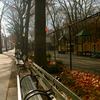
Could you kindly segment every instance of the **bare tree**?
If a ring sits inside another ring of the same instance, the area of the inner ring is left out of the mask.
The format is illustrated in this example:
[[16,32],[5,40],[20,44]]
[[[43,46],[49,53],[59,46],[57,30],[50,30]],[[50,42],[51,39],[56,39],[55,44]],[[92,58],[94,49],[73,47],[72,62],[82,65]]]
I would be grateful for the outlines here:
[[1,32],[2,26],[1,28],[2,24],[1,26],[2,22],[2,21],[5,11],[6,13],[7,8],[6,10],[6,4],[4,2],[2,9],[1,8],[0,20],[0,53],[2,53],[2,37]]
[[60,9],[60,7],[56,5],[56,2],[51,0],[49,0],[46,5],[47,11],[47,16],[50,17],[49,20],[46,21],[51,22],[51,24],[53,28],[54,31],[53,36],[54,50],[54,58],[56,62],[56,49],[58,49],[59,43],[59,39],[63,33],[63,31],[59,31],[59,30],[63,25],[64,18],[62,13],[62,9]]
[[[75,35],[78,31],[79,27],[80,27],[80,29],[87,27],[86,26],[86,21],[84,24],[83,22],[81,26],[79,26],[77,26],[77,21],[81,20],[88,17],[89,16],[94,12],[92,12],[93,4],[93,0],[64,0],[60,1],[62,0],[57,0],[62,8],[63,8],[66,18],[66,25],[67,27],[70,23],[70,26],[71,24],[75,23],[73,27],[73,24],[71,27],[72,29],[71,28],[72,32],[70,33],[73,33],[74,38],[75,36]],[[77,39],[73,38],[74,39],[76,40]],[[73,28],[74,27],[76,28]]]
[[31,9],[33,8],[33,0],[25,0],[27,1],[23,0],[16,0],[18,1],[14,0],[11,2],[13,3],[8,6],[12,9],[10,9],[12,14],[9,14],[8,18],[10,19],[9,24],[10,22],[11,26],[10,30],[11,28],[15,30],[12,30],[15,32],[16,36],[17,44],[20,46],[16,46],[20,48],[23,53],[23,55],[27,56],[28,54],[28,40],[29,28],[30,18],[32,15]]

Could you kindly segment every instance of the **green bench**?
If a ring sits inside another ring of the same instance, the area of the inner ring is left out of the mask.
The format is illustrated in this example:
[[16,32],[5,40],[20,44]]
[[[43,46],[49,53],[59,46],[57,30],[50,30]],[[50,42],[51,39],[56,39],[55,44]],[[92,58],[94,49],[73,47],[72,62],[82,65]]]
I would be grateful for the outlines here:
[[32,76],[33,75],[27,75],[23,77],[22,77],[20,81],[21,90],[22,96],[23,99],[21,100],[43,100],[43,97],[48,98],[45,100],[52,100],[49,96],[49,91],[45,91],[41,90],[38,89],[36,75]]

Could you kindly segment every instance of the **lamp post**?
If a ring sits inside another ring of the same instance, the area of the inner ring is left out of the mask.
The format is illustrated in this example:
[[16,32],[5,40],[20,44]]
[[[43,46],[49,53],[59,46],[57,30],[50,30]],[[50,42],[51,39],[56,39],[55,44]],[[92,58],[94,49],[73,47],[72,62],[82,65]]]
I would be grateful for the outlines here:
[[72,43],[71,30],[71,26],[70,25],[68,26],[69,30],[69,37],[70,49],[70,70],[72,70]]
[[22,44],[21,47],[22,45],[21,49],[22,47],[22,52],[24,56],[25,54],[25,33],[23,33],[22,36]]

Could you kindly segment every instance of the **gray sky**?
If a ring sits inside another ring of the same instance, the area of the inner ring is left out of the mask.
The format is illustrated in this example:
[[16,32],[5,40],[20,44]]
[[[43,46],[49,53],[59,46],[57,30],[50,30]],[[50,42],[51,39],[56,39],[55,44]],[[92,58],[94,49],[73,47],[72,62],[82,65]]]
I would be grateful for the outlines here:
[[[7,23],[5,19],[3,17],[1,24],[2,24],[1,27],[2,27],[1,31],[2,33],[7,35],[8,37],[9,33],[7,33],[6,28]],[[0,0],[0,15],[1,17],[2,7],[3,9],[3,4]]]

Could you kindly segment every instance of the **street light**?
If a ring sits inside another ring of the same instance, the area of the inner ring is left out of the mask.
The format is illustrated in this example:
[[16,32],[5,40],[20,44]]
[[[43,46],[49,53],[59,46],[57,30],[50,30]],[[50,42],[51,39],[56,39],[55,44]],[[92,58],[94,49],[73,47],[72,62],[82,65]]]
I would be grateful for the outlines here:
[[71,25],[68,25],[69,31],[69,37],[70,49],[70,70],[72,70],[72,44],[71,40],[72,42],[71,31]]
[[25,47],[25,33],[23,33],[22,36],[22,46],[21,44],[22,47],[21,48],[24,55],[25,53],[25,49],[24,51]]

